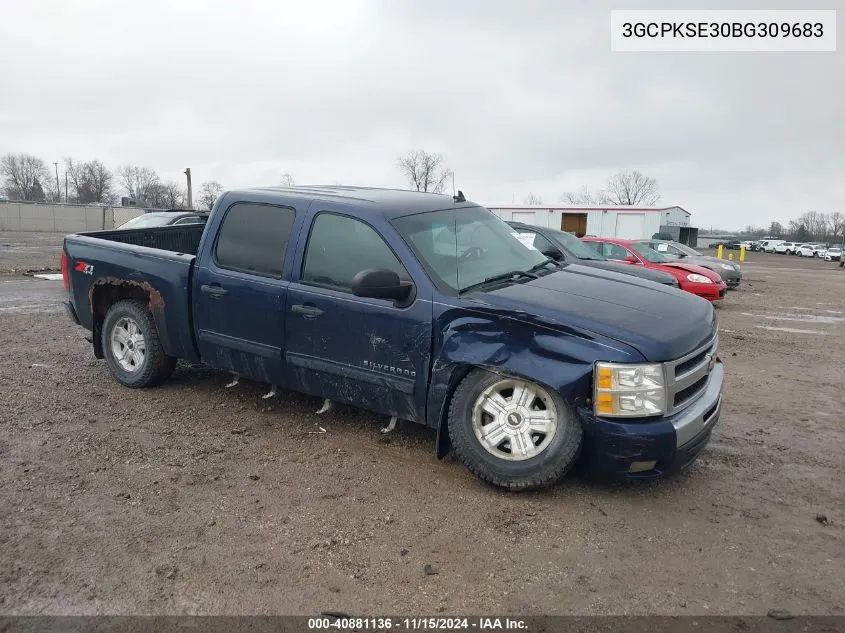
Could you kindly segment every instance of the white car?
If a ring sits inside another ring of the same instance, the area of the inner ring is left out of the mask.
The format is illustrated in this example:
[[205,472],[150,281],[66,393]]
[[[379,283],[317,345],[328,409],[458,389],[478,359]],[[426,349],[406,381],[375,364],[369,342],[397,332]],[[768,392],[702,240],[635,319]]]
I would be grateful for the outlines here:
[[806,257],[815,257],[814,246],[810,244],[801,244],[796,246],[794,250],[794,254],[799,256]]
[[827,244],[813,244],[813,254],[815,257],[824,258],[828,248]]
[[784,243],[784,240],[765,240],[761,242],[760,247],[761,250],[768,253],[775,253],[775,247],[779,244]]
[[789,255],[794,254],[797,243],[783,241],[774,245],[773,252],[779,254],[785,254]]
[[825,253],[824,257],[825,261],[839,261],[842,259],[842,255],[844,247],[840,245],[829,247]]

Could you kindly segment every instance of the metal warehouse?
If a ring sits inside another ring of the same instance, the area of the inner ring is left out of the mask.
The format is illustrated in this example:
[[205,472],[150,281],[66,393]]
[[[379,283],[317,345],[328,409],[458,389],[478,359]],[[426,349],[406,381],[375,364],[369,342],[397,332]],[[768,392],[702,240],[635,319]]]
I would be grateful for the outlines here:
[[573,233],[578,237],[591,236],[630,239],[650,238],[659,233],[667,234],[672,239],[692,246],[696,246],[698,229],[690,225],[691,213],[678,206],[660,207],[609,206],[573,206],[512,205],[487,207],[504,220],[521,222],[533,225],[564,230]]

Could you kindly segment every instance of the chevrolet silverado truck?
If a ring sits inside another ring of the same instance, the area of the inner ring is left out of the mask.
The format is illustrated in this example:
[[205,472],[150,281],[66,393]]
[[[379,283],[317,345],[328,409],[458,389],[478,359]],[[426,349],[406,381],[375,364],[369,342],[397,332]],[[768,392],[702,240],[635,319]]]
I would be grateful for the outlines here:
[[484,207],[457,196],[383,189],[328,186],[227,191],[217,200],[205,224],[80,233],[65,236],[61,257],[67,311],[73,322],[90,331],[94,358],[103,359],[115,381],[129,388],[147,388],[165,381],[182,358],[254,380],[435,428],[438,459],[452,452],[479,479],[500,487],[522,490],[555,484],[574,467],[584,474],[647,479],[681,471],[693,462],[707,444],[720,415],[723,379],[715,314],[710,302],[681,290],[623,274],[554,261],[514,237],[512,228]]

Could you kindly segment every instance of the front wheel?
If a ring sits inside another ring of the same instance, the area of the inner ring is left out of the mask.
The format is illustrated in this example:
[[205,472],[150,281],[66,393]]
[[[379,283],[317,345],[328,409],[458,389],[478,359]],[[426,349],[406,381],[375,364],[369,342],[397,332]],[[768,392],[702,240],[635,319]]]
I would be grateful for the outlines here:
[[548,486],[561,480],[576,463],[582,441],[582,428],[575,412],[555,391],[533,382],[480,370],[472,370],[456,389],[450,405],[448,422],[450,438],[456,454],[467,469],[480,479],[496,486],[517,490],[526,490]]
[[112,305],[107,312],[102,329],[102,346],[106,362],[111,373],[118,382],[127,387],[140,388],[157,385],[167,379],[176,367],[177,359],[164,353],[152,315],[144,304],[135,300],[121,300]]

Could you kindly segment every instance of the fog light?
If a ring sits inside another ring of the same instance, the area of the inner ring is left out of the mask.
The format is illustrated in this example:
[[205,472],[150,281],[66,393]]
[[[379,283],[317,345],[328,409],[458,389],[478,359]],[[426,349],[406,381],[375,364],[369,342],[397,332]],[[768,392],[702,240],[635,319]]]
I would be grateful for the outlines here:
[[630,473],[643,472],[651,470],[655,468],[657,461],[641,461],[639,462],[632,462],[629,468],[628,472]]

